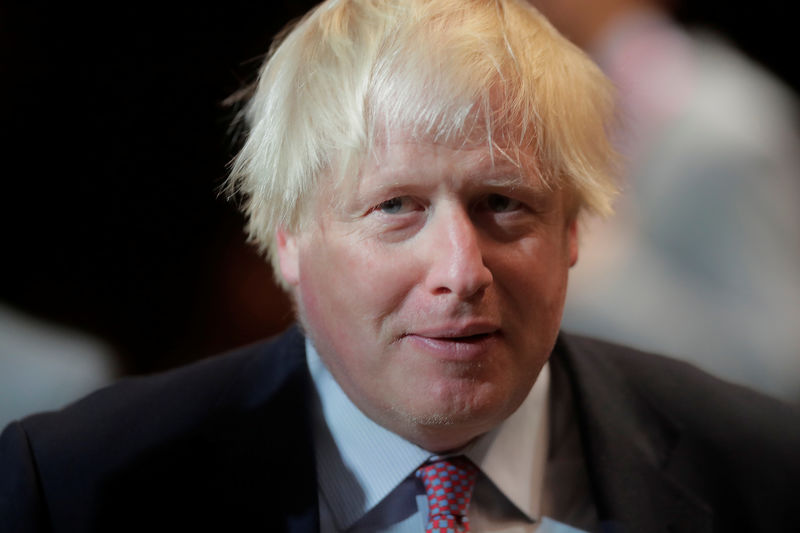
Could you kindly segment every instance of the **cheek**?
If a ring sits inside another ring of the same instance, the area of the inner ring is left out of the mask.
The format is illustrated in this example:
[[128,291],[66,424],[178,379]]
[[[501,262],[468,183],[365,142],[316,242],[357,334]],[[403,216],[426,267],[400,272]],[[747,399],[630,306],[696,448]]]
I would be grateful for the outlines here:
[[299,311],[300,317],[309,332],[319,332],[326,337],[337,330],[337,320],[339,316],[335,308],[342,306],[342,296],[339,292],[342,285],[348,282],[342,278],[342,273],[347,271],[337,267],[337,258],[327,246],[321,245],[316,238],[309,241],[304,242],[299,251],[299,281],[297,289]]
[[546,280],[560,279],[569,269],[570,256],[568,242],[559,235],[547,235],[543,236],[537,236],[521,240],[516,244],[516,249],[512,251],[506,250],[501,259],[501,264],[504,256],[506,261],[515,272],[515,278],[536,284],[540,283],[547,285]]
[[335,239],[315,239],[307,243],[301,253],[300,267],[300,290],[301,310],[315,326],[325,326],[328,331],[347,322],[351,329],[374,325],[401,306],[412,284],[412,261],[402,259],[410,255],[394,250],[389,250],[369,246],[357,239],[347,239],[339,236]]
[[349,247],[346,253],[342,253],[336,262],[337,266],[346,282],[340,284],[347,289],[350,298],[354,300],[352,305],[361,307],[369,318],[379,319],[401,308],[419,279],[419,270],[416,257],[419,251],[403,246],[368,245],[360,243],[355,247]]
[[494,270],[496,280],[511,301],[515,302],[516,314],[521,317],[533,314],[540,315],[539,321],[545,315],[560,319],[560,315],[565,297],[570,257],[566,241],[554,234],[551,239],[541,238],[532,238],[523,240],[517,243],[517,248],[512,254],[507,250],[501,257]]

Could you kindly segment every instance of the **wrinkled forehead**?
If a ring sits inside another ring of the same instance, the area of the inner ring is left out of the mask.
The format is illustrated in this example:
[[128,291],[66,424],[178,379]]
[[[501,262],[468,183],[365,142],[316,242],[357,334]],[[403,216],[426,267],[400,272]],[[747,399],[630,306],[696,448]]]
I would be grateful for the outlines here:
[[482,135],[457,139],[439,139],[403,134],[375,143],[360,162],[359,171],[355,176],[355,182],[363,181],[372,170],[389,167],[396,169],[404,174],[423,173],[432,165],[448,167],[441,169],[446,177],[448,168],[456,166],[469,174],[492,176],[499,174],[513,176],[522,181],[527,181],[538,177],[538,168],[533,154],[520,152],[517,147],[501,144],[498,139]]
[[518,139],[514,139],[510,131],[502,129],[490,130],[475,123],[461,135],[442,135],[438,132],[422,131],[412,125],[392,129],[384,127],[378,130],[361,153],[355,154],[344,172],[332,175],[335,190],[347,194],[357,190],[360,184],[377,170],[389,168],[404,176],[409,176],[417,172],[424,175],[446,176],[446,173],[431,173],[430,164],[452,164],[457,161],[459,168],[464,172],[491,177],[503,176],[504,180],[517,180],[521,184],[539,182],[546,185],[535,151],[531,143],[520,143]]

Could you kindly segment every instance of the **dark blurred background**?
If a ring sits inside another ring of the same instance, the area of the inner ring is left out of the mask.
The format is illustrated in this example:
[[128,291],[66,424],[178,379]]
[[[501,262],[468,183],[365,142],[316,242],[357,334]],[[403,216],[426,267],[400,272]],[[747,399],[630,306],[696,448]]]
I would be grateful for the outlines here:
[[236,147],[228,131],[234,112],[220,103],[253,77],[273,34],[315,2],[272,1],[182,5],[131,3],[88,6],[71,3],[3,2],[0,14],[0,45],[2,180],[3,271],[0,280],[0,299],[29,313],[76,328],[108,341],[119,354],[124,373],[141,373],[166,368],[274,333],[291,321],[286,300],[272,284],[268,267],[244,242],[241,216],[218,192]]
[[[2,155],[2,274],[0,278],[0,301],[31,315],[62,324],[103,340],[113,347],[124,373],[146,373],[170,367],[276,333],[292,320],[286,298],[273,285],[268,267],[244,241],[242,217],[218,192],[236,148],[228,129],[234,112],[220,103],[252,78],[275,32],[316,2],[309,1],[229,2],[205,5],[110,3],[103,7],[5,0],[0,6],[0,151]],[[692,0],[677,7],[682,22],[714,28],[797,90],[800,86],[793,35],[785,5],[774,1],[754,3]]]

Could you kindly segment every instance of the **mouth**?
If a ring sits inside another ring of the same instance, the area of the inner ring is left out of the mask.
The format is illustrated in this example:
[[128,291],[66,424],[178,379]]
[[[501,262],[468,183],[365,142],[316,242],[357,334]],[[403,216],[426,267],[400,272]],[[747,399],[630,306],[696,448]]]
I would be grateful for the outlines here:
[[490,337],[491,336],[496,334],[496,332],[489,332],[485,333],[481,333],[468,335],[452,336],[435,336],[427,337],[435,340],[442,341],[446,341],[464,343],[474,343],[479,342]]
[[424,352],[433,354],[440,358],[460,361],[471,360],[483,357],[501,337],[501,330],[496,326],[489,324],[474,324],[462,327],[431,328],[407,333],[403,336],[403,340],[410,343],[417,349]]
[[494,335],[498,335],[500,331],[499,326],[493,322],[475,320],[467,323],[457,324],[446,324],[437,326],[417,328],[404,334],[434,339],[467,342],[483,339]]

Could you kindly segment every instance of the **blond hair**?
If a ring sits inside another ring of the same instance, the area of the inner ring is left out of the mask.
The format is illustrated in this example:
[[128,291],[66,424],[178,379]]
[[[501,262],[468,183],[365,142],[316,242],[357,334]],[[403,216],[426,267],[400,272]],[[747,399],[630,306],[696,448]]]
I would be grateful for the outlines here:
[[227,189],[241,196],[250,238],[276,267],[275,232],[279,227],[291,232],[300,230],[312,193],[322,186],[321,179],[354,177],[362,160],[378,139],[401,130],[435,141],[456,141],[477,135],[520,166],[525,158],[533,157],[538,175],[547,185],[573,189],[577,208],[608,214],[615,187],[612,177],[613,152],[605,132],[612,117],[612,90],[599,69],[579,50],[559,34],[542,15],[525,2],[512,0],[327,0],[277,38],[261,70],[254,93],[245,110],[248,137],[233,166]]

